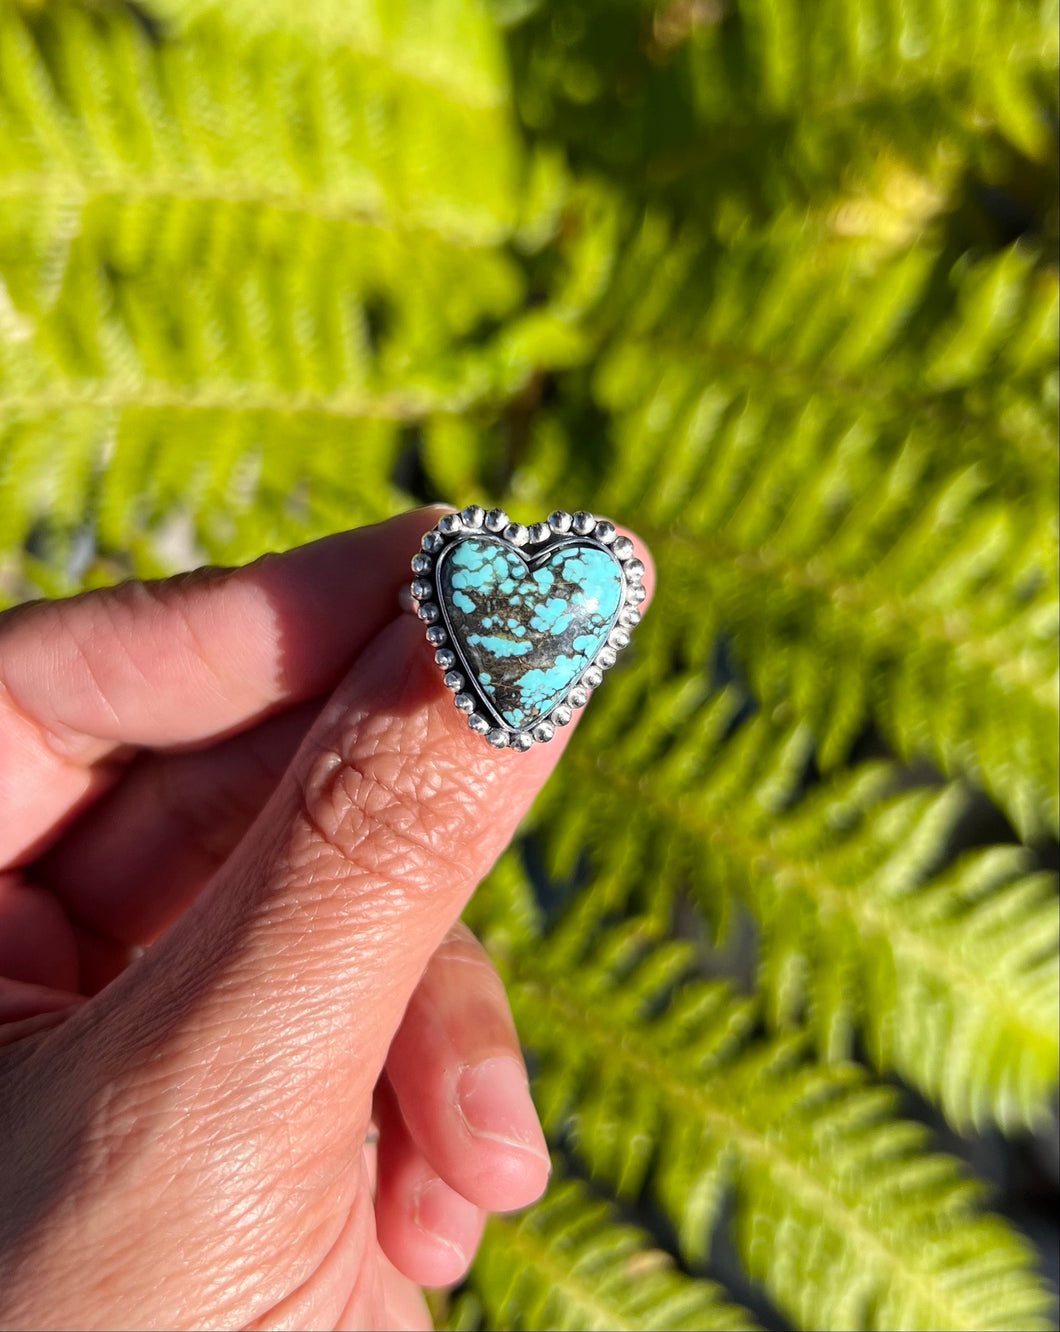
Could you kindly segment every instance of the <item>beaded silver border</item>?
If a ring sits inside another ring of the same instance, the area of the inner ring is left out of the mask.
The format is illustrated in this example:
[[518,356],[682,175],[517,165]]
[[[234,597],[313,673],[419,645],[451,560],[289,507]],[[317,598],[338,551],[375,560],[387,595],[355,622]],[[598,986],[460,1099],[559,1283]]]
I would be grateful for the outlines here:
[[[472,505],[457,513],[447,513],[422,537],[420,550],[412,559],[411,607],[427,627],[426,638],[435,650],[434,659],[454,697],[456,707],[467,716],[469,727],[496,749],[510,748],[523,752],[554,737],[556,727],[569,724],[575,710],[584,707],[592,691],[601,685],[605,672],[613,666],[642,616],[639,607],[646,597],[642,581],[645,570],[630,538],[618,534],[613,522],[588,512],[553,512],[545,521],[526,526],[512,522],[504,511]],[[476,533],[485,533],[508,544],[524,556],[546,555],[554,549],[575,543],[607,549],[619,563],[623,581],[623,596],[604,644],[558,704],[526,729],[513,728],[500,717],[488,696],[478,685],[451,632],[439,592],[438,577],[443,557],[459,540]]]

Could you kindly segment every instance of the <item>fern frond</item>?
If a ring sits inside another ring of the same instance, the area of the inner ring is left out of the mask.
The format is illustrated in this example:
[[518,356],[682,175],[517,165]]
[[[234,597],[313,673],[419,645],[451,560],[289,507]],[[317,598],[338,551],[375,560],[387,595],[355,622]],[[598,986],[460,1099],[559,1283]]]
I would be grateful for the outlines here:
[[762,932],[761,979],[775,1026],[805,1016],[826,1056],[848,1055],[860,1028],[877,1068],[896,1071],[939,1104],[959,1128],[981,1124],[991,1117],[1009,1129],[1043,1116],[1055,1089],[1060,1056],[1057,1010],[1057,906],[1051,876],[1027,873],[1024,852],[1010,847],[970,852],[942,871],[947,839],[963,804],[960,788],[902,791],[898,772],[884,764],[857,768],[797,799],[810,749],[808,731],[755,717],[729,733],[741,701],[732,691],[704,699],[695,676],[671,682],[657,695],[643,672],[608,684],[545,801],[554,871],[570,874],[595,827],[609,832],[592,840],[598,912],[649,898],[651,910],[664,920],[678,894],[689,890],[715,920],[727,917],[730,894],[750,909]]
[[701,218],[734,230],[747,215],[771,215],[831,192],[844,177],[871,180],[888,154],[919,167],[939,146],[958,163],[979,157],[986,127],[1026,156],[1046,160],[1051,138],[1037,110],[1044,96],[1053,101],[1057,58],[1056,5],[979,0],[972,11],[958,5],[907,5],[898,0],[877,0],[853,7],[831,0],[807,11],[794,0],[737,0],[725,6],[567,1],[542,5],[512,33],[523,119],[539,133],[561,137],[579,158],[643,193],[668,196],[696,209]]
[[[101,547],[125,552],[182,505],[197,510],[205,553],[220,559],[379,516],[402,503],[389,481],[409,425],[518,386],[528,374],[514,342],[519,320],[491,342],[492,325],[521,301],[524,279],[499,246],[520,221],[520,153],[503,103],[417,80],[407,71],[415,50],[402,41],[397,66],[348,44],[326,49],[296,34],[248,35],[216,14],[153,40],[125,10],[87,11],[61,3],[34,14],[0,8],[0,459],[0,528],[4,551],[17,551],[41,520],[61,529],[90,520]],[[469,165],[484,157],[492,170],[468,176]],[[479,46],[496,38],[481,16]]]
[[[1055,891],[1019,846],[955,855],[966,781],[979,785],[1026,840],[1058,827],[1057,546],[1056,0],[819,0],[515,0],[0,0],[0,601],[50,594],[215,559],[234,563],[433,498],[501,504],[526,521],[558,507],[606,511],[647,538],[660,572],[655,601],[621,668],[594,702],[523,842],[506,856],[467,913],[508,978],[558,1158],[624,1197],[664,1208],[691,1263],[702,1264],[730,1214],[747,1271],[800,1327],[1040,1327],[1045,1300],[1011,1228],[977,1210],[975,1186],[895,1113],[894,1097],[848,1060],[854,1053],[931,1097],[959,1129],[1038,1123],[1054,1092],[1058,1065]],[[494,1220],[455,1326],[745,1326],[718,1288],[678,1271],[582,1184],[562,1183],[527,1218]],[[850,765],[859,736],[960,780],[928,789],[893,764]],[[760,994],[751,1000],[692,975],[747,974],[753,951]],[[712,927],[736,953],[685,942]]]
[[755,1006],[718,984],[690,980],[691,945],[658,942],[656,929],[643,920],[626,922],[587,945],[584,919],[577,913],[557,935],[511,961],[510,990],[521,1033],[538,1061],[537,1096],[550,1134],[567,1134],[596,1177],[635,1198],[646,1183],[677,1226],[683,1248],[697,1262],[706,1257],[726,1194],[735,1198],[735,1228],[743,1261],[797,1326],[832,1328],[995,1328],[1044,1326],[1048,1297],[1031,1272],[1027,1247],[1002,1221],[976,1210],[976,1191],[951,1159],[926,1152],[924,1130],[894,1117],[894,1094],[870,1083],[852,1064],[824,1067],[805,1061],[800,1037],[749,1042]]
[[[718,628],[730,634],[757,691],[768,707],[789,697],[818,733],[822,763],[835,764],[870,716],[903,756],[928,755],[949,774],[965,774],[983,784],[1025,834],[1057,827],[1057,656],[1055,379],[1057,278],[1018,248],[954,274],[949,310],[938,301],[939,271],[923,247],[860,276],[845,259],[815,267],[798,262],[764,263],[760,253],[720,255],[675,247],[663,258],[663,228],[637,242],[646,254],[631,261],[638,314],[614,341],[598,375],[599,400],[617,418],[606,504],[639,525],[654,549],[677,605],[694,596],[703,609],[701,642]],[[665,465],[644,471],[666,439]],[[873,384],[858,382],[858,368],[872,364]],[[674,630],[685,634],[683,609]]]
[[494,26],[484,20],[483,7],[473,0],[364,0],[351,4],[341,0],[314,0],[313,4],[291,5],[281,0],[251,0],[247,3],[225,3],[221,0],[152,0],[151,13],[182,32],[224,14],[245,32],[270,36],[283,31],[294,33],[323,51],[354,51],[359,58],[374,61],[445,94],[451,100],[470,107],[492,108],[508,104],[509,89],[503,51]]
[[[1060,717],[1057,646],[1056,272],[1032,246],[1014,245],[989,258],[954,265],[947,249],[925,243],[885,257],[853,240],[821,242],[808,263],[795,234],[722,245],[654,210],[635,222],[606,189],[571,196],[577,243],[557,242],[566,277],[554,285],[556,305],[573,306],[600,351],[598,366],[538,433],[511,482],[514,493],[552,505],[550,454],[567,462],[561,476],[579,502],[617,514],[644,535],[662,571],[654,617],[667,616],[681,653],[705,659],[718,632],[726,634],[766,706],[790,700],[819,736],[818,761],[830,769],[871,721],[903,757],[928,757],[945,772],[983,785],[1025,837],[1058,827],[1060,770],[1054,737]],[[466,452],[461,474],[487,486],[503,443],[487,430]],[[593,292],[586,277],[607,274]]]
[[667,1254],[649,1246],[644,1233],[621,1222],[613,1207],[591,1195],[578,1181],[568,1180],[553,1184],[546,1199],[519,1218],[491,1217],[470,1281],[483,1307],[488,1328],[596,1330],[609,1332],[613,1329],[751,1329],[755,1325],[746,1312],[725,1299],[717,1285],[680,1274]]
[[[1058,276],[1041,249],[1026,243],[958,264],[933,234],[893,255],[858,237],[822,233],[812,263],[804,262],[795,230],[719,245],[691,226],[678,227],[654,209],[616,241],[613,278],[594,318],[612,335],[596,382],[601,406],[634,418],[631,426],[677,437],[690,482],[700,477],[712,443],[709,428],[741,394],[778,412],[786,403],[813,404],[817,424],[838,439],[857,421],[893,453],[911,427],[929,451],[936,469],[953,471],[979,461],[1003,490],[1041,504],[1058,471],[1053,441]],[[672,516],[659,495],[649,505],[660,522]]]
[[[426,50],[407,40],[316,43],[306,35],[243,23],[229,6],[208,6],[196,21],[151,38],[131,17],[116,10],[92,14],[72,3],[50,5],[34,19],[3,8],[0,103],[7,133],[0,142],[1,195],[7,211],[35,202],[41,230],[35,253],[57,246],[86,209],[108,202],[122,220],[121,205],[174,203],[186,211],[216,203],[292,213],[304,219],[339,219],[428,230],[459,243],[482,244],[506,237],[515,219],[518,149],[510,131],[505,84],[487,74],[489,63],[501,68],[495,35],[480,14],[474,40],[467,31],[474,12],[459,0],[443,0],[454,22],[448,54],[437,45],[444,28],[437,22]],[[194,244],[186,218],[174,217],[165,245]],[[447,82],[418,77],[417,56],[428,66],[448,71]],[[123,221],[145,243],[144,219]],[[478,155],[490,155],[490,173],[473,170]],[[317,7],[301,6],[309,27]],[[365,16],[364,6],[348,6],[350,17]]]

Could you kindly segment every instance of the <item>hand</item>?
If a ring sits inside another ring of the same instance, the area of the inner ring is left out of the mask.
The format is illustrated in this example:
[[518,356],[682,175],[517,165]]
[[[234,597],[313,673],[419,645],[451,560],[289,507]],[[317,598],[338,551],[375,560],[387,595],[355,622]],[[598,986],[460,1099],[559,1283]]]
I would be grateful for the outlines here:
[[[396,615],[396,597],[419,537],[438,515],[422,511],[230,571],[209,570],[157,584],[133,583],[63,602],[25,606],[0,617],[0,976],[0,1216],[0,1323],[21,1327],[430,1327],[419,1284],[446,1284],[462,1276],[478,1243],[485,1213],[529,1204],[546,1186],[548,1159],[502,985],[483,951],[456,918],[556,763],[566,736],[524,754],[490,752],[451,705],[413,617]],[[373,1112],[379,1127],[377,1181],[371,1148]]]

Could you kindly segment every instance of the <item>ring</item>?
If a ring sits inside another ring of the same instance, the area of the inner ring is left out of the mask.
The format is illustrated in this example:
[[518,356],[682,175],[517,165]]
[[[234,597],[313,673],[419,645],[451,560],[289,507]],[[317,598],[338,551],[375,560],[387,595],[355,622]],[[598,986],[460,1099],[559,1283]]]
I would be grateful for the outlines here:
[[556,727],[566,725],[600,684],[640,620],[645,567],[629,538],[618,534],[613,522],[586,512],[556,512],[529,527],[511,522],[504,511],[473,506],[445,515],[423,537],[410,566],[415,577],[407,591],[408,605],[427,626],[426,637],[457,708],[467,715],[468,726],[495,748],[523,751],[553,738]]

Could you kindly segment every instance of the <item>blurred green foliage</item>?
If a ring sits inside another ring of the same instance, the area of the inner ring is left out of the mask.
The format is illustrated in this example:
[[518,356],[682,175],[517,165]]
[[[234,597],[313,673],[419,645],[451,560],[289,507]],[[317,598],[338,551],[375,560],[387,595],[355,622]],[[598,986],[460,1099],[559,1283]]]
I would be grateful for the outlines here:
[[[1055,889],[1035,853],[1057,830],[1057,12],[1052,0],[457,0],[0,0],[0,599],[9,602],[214,561],[236,562],[432,498],[505,505],[519,520],[585,506],[637,528],[659,564],[659,596],[626,660],[589,711],[563,769],[469,913],[508,979],[560,1170],[548,1199],[523,1219],[494,1222],[467,1288],[447,1312],[455,1327],[735,1327],[748,1320],[710,1277],[712,1246],[731,1230],[747,1274],[796,1327],[1040,1327],[1048,1304],[1023,1239],[980,1209],[976,1185],[896,1112],[895,1078],[935,1103],[959,1132],[1042,1124],[1055,1091],[1058,1059]],[[968,810],[991,802],[1009,844],[968,849]],[[673,1255],[620,1218],[631,1199],[668,1218]],[[753,931],[753,966],[732,945]]]

